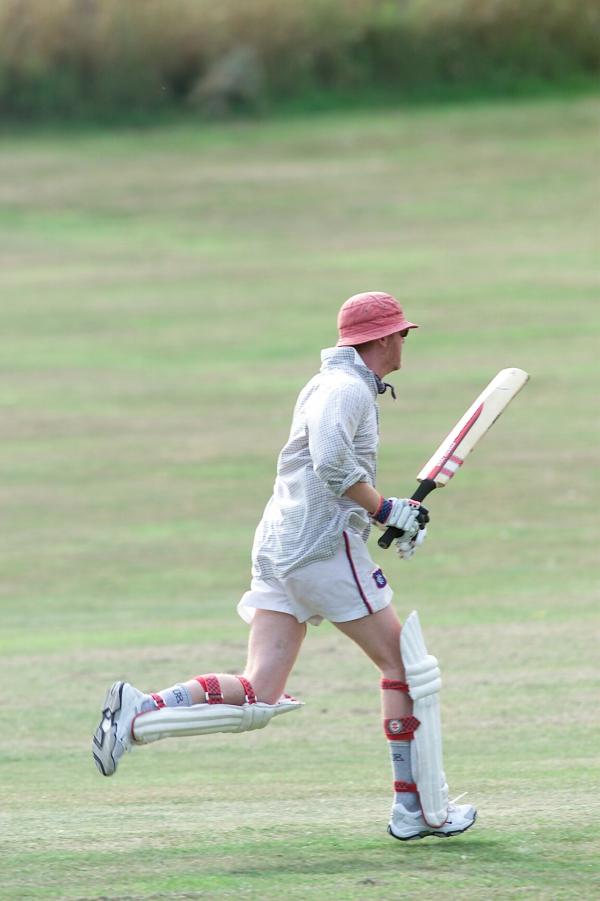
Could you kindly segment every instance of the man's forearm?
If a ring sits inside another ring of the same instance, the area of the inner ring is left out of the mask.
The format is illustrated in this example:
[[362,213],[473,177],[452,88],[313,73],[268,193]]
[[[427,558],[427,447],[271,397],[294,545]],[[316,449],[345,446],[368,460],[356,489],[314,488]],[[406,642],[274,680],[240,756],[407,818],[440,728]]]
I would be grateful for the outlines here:
[[366,482],[358,482],[345,491],[344,495],[361,506],[370,513],[374,513],[378,508],[380,503],[381,497],[380,493],[374,488]]
[[[357,482],[348,489],[344,495],[360,505],[368,512],[373,523],[384,530],[386,525],[390,525],[397,529],[400,533],[409,532],[407,540],[414,540],[419,531],[425,530],[429,517],[427,509],[421,506],[419,502],[409,498],[386,498],[370,485],[364,482]],[[407,560],[412,554],[405,553],[404,556]],[[422,543],[425,532],[422,538],[418,543]],[[414,551],[414,546],[408,549]]]

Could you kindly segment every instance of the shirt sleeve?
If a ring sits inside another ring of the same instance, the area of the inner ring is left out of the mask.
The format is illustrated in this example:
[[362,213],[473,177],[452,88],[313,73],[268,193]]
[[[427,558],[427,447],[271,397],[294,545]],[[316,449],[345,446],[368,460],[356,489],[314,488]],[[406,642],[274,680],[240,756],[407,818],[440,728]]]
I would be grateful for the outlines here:
[[368,472],[358,463],[354,446],[354,439],[361,421],[368,413],[370,400],[360,386],[344,384],[315,392],[307,406],[306,417],[309,449],[315,473],[336,496],[341,497],[353,485],[361,481],[369,482]]

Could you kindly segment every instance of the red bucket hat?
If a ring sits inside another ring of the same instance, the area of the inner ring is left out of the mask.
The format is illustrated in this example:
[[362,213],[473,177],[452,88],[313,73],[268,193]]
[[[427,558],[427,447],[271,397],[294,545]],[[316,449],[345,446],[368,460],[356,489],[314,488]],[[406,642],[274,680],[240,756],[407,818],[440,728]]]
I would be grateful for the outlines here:
[[405,318],[401,305],[392,295],[384,292],[363,292],[355,295],[346,300],[340,309],[337,320],[339,335],[337,346],[349,346],[356,345],[383,337],[405,329],[411,329],[419,327]]

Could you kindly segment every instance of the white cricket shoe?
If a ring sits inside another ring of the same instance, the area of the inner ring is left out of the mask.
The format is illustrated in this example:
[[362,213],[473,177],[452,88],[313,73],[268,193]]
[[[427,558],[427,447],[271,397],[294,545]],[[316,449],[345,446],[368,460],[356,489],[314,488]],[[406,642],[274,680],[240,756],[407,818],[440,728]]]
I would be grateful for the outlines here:
[[107,690],[102,707],[102,717],[93,737],[92,752],[98,770],[105,776],[112,776],[117,768],[119,760],[124,753],[131,750],[133,742],[131,728],[134,717],[145,709],[153,709],[156,705],[151,696],[143,693],[127,682],[117,681]]
[[430,827],[425,821],[420,811],[414,812],[408,811],[401,803],[395,803],[392,808],[392,814],[388,829],[389,834],[402,841],[423,838],[428,836],[447,837],[462,833],[472,826],[475,821],[477,814],[476,809],[470,805],[449,803],[448,808],[448,815],[445,823],[438,827]]

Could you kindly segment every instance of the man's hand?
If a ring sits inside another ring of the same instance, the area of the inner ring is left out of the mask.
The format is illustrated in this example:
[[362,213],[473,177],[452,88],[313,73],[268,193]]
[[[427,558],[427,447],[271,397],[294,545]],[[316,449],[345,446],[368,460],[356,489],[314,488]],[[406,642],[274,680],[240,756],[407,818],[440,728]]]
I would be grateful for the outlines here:
[[427,532],[426,526],[421,528],[413,538],[408,539],[405,535],[395,541],[396,551],[400,559],[407,560],[411,559],[418,547],[424,542]]
[[418,531],[424,529],[429,519],[428,511],[417,501],[407,498],[398,499],[394,497],[387,499],[382,496],[377,510],[370,514],[374,525],[384,531],[391,526],[404,531],[403,540],[409,540],[415,537]]

